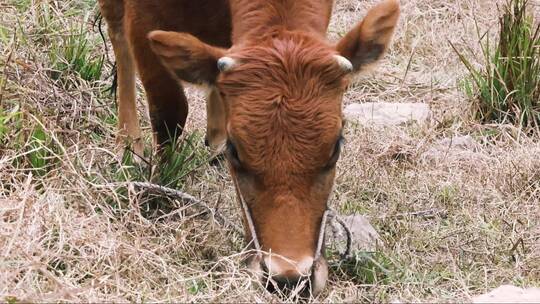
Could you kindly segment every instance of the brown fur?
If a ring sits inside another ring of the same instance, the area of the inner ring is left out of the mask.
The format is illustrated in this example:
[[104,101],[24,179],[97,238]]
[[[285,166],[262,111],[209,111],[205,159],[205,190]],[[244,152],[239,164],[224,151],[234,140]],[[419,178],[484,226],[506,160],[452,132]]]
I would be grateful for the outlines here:
[[[212,147],[221,146],[228,139],[227,155],[230,162],[230,170],[252,213],[255,227],[263,249],[295,261],[314,256],[321,220],[333,182],[342,126],[341,101],[348,82],[348,73],[336,60],[335,55],[342,55],[350,60],[355,71],[380,58],[388,46],[399,15],[399,3],[395,0],[387,0],[371,10],[363,21],[334,46],[324,40],[332,8],[332,0],[160,0],[124,0],[123,33],[127,33],[127,38],[147,94],[152,123],[159,144],[165,143],[172,129],[180,133],[187,115],[187,102],[177,78],[196,83],[206,83],[212,87],[208,107],[208,135]],[[232,57],[236,63],[231,69],[221,73],[217,67],[217,59],[224,56]],[[298,276],[293,264],[280,260],[282,275],[293,277]],[[102,11],[113,2],[119,5],[119,0],[112,1],[100,0]],[[120,106],[133,103],[120,95]],[[136,132],[129,132],[129,136],[137,136]],[[109,24],[113,21],[104,14]]]
[[[237,69],[220,77],[218,86],[228,102],[230,113],[228,135],[235,146],[242,164],[241,170],[231,167],[236,175],[241,175],[239,182],[243,193],[251,193],[248,202],[253,210],[256,227],[264,249],[295,259],[313,255],[320,221],[325,208],[332,179],[326,176],[333,176],[333,168],[325,168],[340,134],[342,124],[341,113],[341,96],[346,86],[346,73],[337,66],[330,47],[316,38],[293,32],[282,33],[279,37],[235,53],[235,57],[240,63]],[[267,81],[252,81],[258,79]]]
[[100,1],[100,8],[102,13],[108,24],[109,34],[117,62],[119,96],[118,119],[118,125],[119,133],[117,139],[117,146],[122,147],[126,141],[132,141],[134,152],[139,155],[142,155],[143,149],[139,124],[137,117],[135,102],[135,76],[133,59],[126,38],[124,30],[124,8],[121,0],[112,0],[110,1]]
[[324,38],[330,18],[333,2],[332,0],[302,1],[281,0],[273,1],[268,1],[232,0],[231,5],[233,27],[232,38],[235,45],[243,43],[247,41],[253,42],[257,40],[264,40],[267,36],[272,35],[282,30],[300,30],[307,33],[317,34]]
[[[158,1],[146,0],[99,0],[101,11],[109,27],[109,32],[117,60],[120,92],[119,103],[120,138],[127,137],[131,141],[140,137],[135,107],[134,97],[122,95],[122,91],[131,92],[134,87],[134,77],[133,60],[135,63],[147,95],[150,115],[155,137],[156,144],[160,145],[168,141],[172,137],[180,135],[185,124],[188,111],[188,104],[181,84],[171,75],[151,49],[147,36],[153,30],[164,30],[191,33],[203,41],[215,46],[227,47],[231,45],[230,37],[231,25],[228,0],[162,0]],[[123,144],[124,140],[118,140]]]

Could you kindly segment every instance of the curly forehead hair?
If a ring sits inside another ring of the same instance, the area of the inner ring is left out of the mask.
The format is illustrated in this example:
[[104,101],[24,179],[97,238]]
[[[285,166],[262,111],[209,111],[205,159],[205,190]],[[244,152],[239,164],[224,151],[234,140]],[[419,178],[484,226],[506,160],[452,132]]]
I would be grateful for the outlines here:
[[259,44],[245,47],[233,55],[238,64],[231,72],[227,72],[220,77],[218,86],[230,104],[230,119],[237,140],[243,141],[247,157],[254,157],[248,162],[261,170],[266,170],[267,164],[283,164],[287,169],[299,172],[311,168],[317,168],[321,160],[320,153],[329,149],[334,142],[341,125],[341,97],[347,82],[347,72],[341,68],[333,56],[335,54],[329,46],[312,37],[301,36],[293,33],[278,39],[270,38]]
[[231,55],[239,63],[232,72],[222,75],[219,81],[219,87],[228,95],[233,95],[245,94],[247,90],[256,89],[266,89],[278,92],[286,98],[299,98],[312,96],[324,96],[326,92],[344,88],[346,84],[345,77],[348,73],[340,68],[334,57],[335,51],[325,42],[313,36],[288,31],[285,35],[281,34],[278,38],[274,38],[270,35],[249,45],[245,45]]

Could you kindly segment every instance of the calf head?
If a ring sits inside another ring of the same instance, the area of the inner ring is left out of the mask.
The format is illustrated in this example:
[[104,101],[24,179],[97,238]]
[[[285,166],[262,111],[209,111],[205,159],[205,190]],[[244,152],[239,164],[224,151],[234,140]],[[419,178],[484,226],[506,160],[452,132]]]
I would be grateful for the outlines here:
[[[399,1],[387,0],[370,10],[365,18],[334,46],[317,36],[299,31],[279,30],[225,50],[207,45],[190,34],[158,31],[149,34],[152,49],[172,72],[183,80],[216,86],[226,107],[227,131],[226,155],[239,197],[243,197],[251,215],[258,240],[264,252],[262,259],[251,262],[252,267],[262,270],[276,282],[279,288],[290,286],[309,276],[310,290],[315,295],[324,287],[327,276],[327,266],[322,254],[316,253],[321,226],[321,222],[334,181],[336,163],[339,158],[342,141],[342,98],[348,84],[350,74],[361,70],[381,57],[389,44],[399,16]],[[252,238],[250,231],[246,227],[246,234]]]

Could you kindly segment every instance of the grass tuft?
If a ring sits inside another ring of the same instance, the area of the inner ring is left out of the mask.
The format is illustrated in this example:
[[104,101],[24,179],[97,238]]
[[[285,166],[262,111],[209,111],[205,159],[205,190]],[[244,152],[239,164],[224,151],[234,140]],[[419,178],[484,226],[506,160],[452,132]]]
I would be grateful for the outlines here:
[[[119,182],[142,181],[156,183],[163,186],[177,189],[181,189],[185,188],[186,178],[197,169],[207,164],[209,160],[209,153],[202,145],[202,135],[197,131],[173,140],[171,144],[164,146],[162,151],[152,155],[150,159],[146,159],[141,163],[137,163],[136,159],[142,156],[137,156],[128,148],[122,157],[121,165],[113,170],[113,176],[109,179]],[[157,211],[164,212],[170,212],[174,206],[170,205],[168,199],[161,197],[156,197],[152,195],[147,195],[142,201],[141,206],[141,210],[144,214],[149,215]],[[120,187],[117,194],[127,199],[128,188],[124,187]]]
[[50,138],[42,128],[38,126],[32,132],[29,139],[28,144],[28,148],[27,159],[30,166],[37,175],[42,176],[48,172],[47,168],[54,164],[51,161],[51,152],[48,147],[51,141]]
[[[190,111],[183,138],[173,153],[178,156],[164,169],[156,156],[151,157],[151,127],[148,119],[141,119],[146,162],[138,165],[129,151],[123,163],[117,159],[115,140],[117,120],[113,99],[103,93],[112,67],[106,63],[100,81],[93,82],[83,79],[74,64],[59,73],[59,80],[51,79],[51,70],[56,69],[55,60],[69,62],[64,56],[68,34],[84,34],[87,40],[87,58],[98,60],[102,54],[113,60],[112,47],[105,48],[97,31],[92,31],[88,16],[97,10],[96,0],[60,1],[7,0],[0,4],[0,117],[2,127],[0,145],[0,303],[55,302],[282,302],[286,300],[266,293],[260,281],[245,268],[244,257],[245,239],[179,202],[153,196],[165,204],[176,205],[174,211],[162,215],[144,214],[152,194],[139,188],[110,186],[123,181],[148,181],[168,185],[195,196],[241,224],[241,214],[232,180],[224,166],[209,166],[201,160],[209,157],[200,135],[206,131],[205,93],[193,86],[185,85]],[[540,157],[540,134],[516,137],[511,125],[472,126],[462,119],[466,102],[454,87],[464,68],[443,37],[462,37],[466,41],[476,38],[474,14],[480,33],[491,27],[499,14],[493,1],[402,0],[402,17],[392,46],[376,73],[367,73],[348,89],[343,103],[374,101],[429,103],[439,127],[420,129],[414,126],[387,128],[348,123],[343,131],[347,139],[339,165],[330,206],[347,214],[360,213],[368,218],[381,237],[382,245],[376,253],[361,253],[349,261],[338,262],[338,249],[328,240],[329,281],[325,290],[313,302],[471,302],[471,298],[504,284],[515,284],[521,287],[540,286]],[[376,0],[369,1],[337,0],[330,28],[331,40],[353,27]],[[440,139],[471,134],[480,145],[473,149],[452,147],[430,152]],[[47,174],[36,175],[28,159],[31,142],[48,154]],[[141,117],[147,117],[143,87],[139,87],[137,106]],[[445,210],[445,217],[414,215],[424,210]],[[413,151],[404,159],[394,159],[395,151]],[[471,53],[482,54],[479,44],[474,44]],[[45,133],[45,137],[34,131],[39,126]]]
[[345,276],[350,278],[351,280],[360,284],[389,284],[391,279],[399,277],[399,269],[391,260],[391,259],[381,252],[356,252],[354,256],[335,265],[338,267],[335,271],[340,271]]
[[203,136],[198,132],[194,132],[181,139],[173,140],[171,144],[165,146],[161,157],[167,161],[160,161],[157,166],[157,182],[161,185],[174,188],[183,188],[183,179],[195,169],[208,163],[209,159],[208,150],[202,146],[203,140]]
[[0,144],[6,145],[11,138],[12,133],[16,128],[16,130],[20,129],[22,122],[21,113],[19,110],[19,106],[16,106],[9,110],[5,110],[0,107]]
[[507,3],[503,6],[502,15],[499,19],[499,40],[493,50],[489,40],[489,35],[484,35],[483,55],[486,65],[477,68],[465,55],[452,46],[470,73],[470,77],[463,82],[464,91],[470,96],[474,98],[474,107],[475,117],[483,122],[492,123],[510,123],[526,128],[538,128],[540,121],[540,25],[535,25],[535,21],[528,11],[528,0],[507,0]]
[[49,54],[50,60],[53,66],[51,74],[51,78],[55,80],[60,80],[64,85],[69,87],[68,76],[75,74],[80,79],[87,81],[94,81],[99,80],[102,75],[105,57],[103,55],[95,56],[92,52],[88,32],[84,29],[84,21],[79,27],[71,30],[67,36],[63,38],[62,43],[59,44],[57,48],[52,50]]

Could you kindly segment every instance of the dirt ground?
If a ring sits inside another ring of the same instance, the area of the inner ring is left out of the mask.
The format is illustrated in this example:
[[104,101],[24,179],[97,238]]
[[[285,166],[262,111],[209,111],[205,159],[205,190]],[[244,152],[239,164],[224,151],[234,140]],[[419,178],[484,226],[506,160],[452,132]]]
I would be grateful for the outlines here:
[[[92,60],[107,52],[97,26],[92,25],[97,8],[95,1],[1,0],[0,11],[0,301],[52,301],[223,302],[256,302],[284,300],[264,292],[242,263],[243,237],[182,206],[158,219],[146,217],[139,207],[141,197],[133,187],[123,192],[107,184],[120,181],[126,169],[119,164],[114,154],[115,114],[113,97],[106,90],[111,83],[112,64],[106,57],[103,72],[95,78],[90,71],[57,73],[59,57],[67,56],[71,45],[85,45]],[[511,125],[480,125],[470,118],[470,102],[459,87],[467,73],[448,42],[477,55],[476,63],[481,63],[476,23],[482,35],[487,29],[496,34],[498,0],[402,0],[402,15],[393,45],[383,61],[370,72],[359,76],[346,95],[343,104],[380,101],[428,103],[433,113],[429,123],[392,127],[362,126],[349,120],[346,130],[346,140],[330,205],[344,214],[360,213],[368,217],[384,242],[375,253],[358,253],[355,261],[340,262],[329,247],[330,276],[326,290],[314,300],[320,302],[434,302],[462,302],[506,283],[525,287],[540,286],[540,143],[538,135],[527,136]],[[225,168],[202,164],[186,175],[182,190],[212,205],[217,204],[230,218],[240,219],[232,184]],[[337,0],[328,36],[334,41],[360,20],[375,0]],[[187,133],[197,134],[194,149],[207,156],[202,143],[206,117],[203,91],[189,86],[190,114]],[[473,143],[462,149],[432,150],[447,139],[470,135]],[[139,106],[147,146],[150,150],[151,141],[143,91],[139,89]],[[78,29],[84,33],[83,39],[71,42],[65,38]],[[35,169],[43,160],[47,165],[45,170]],[[540,1],[531,1],[538,13]]]

